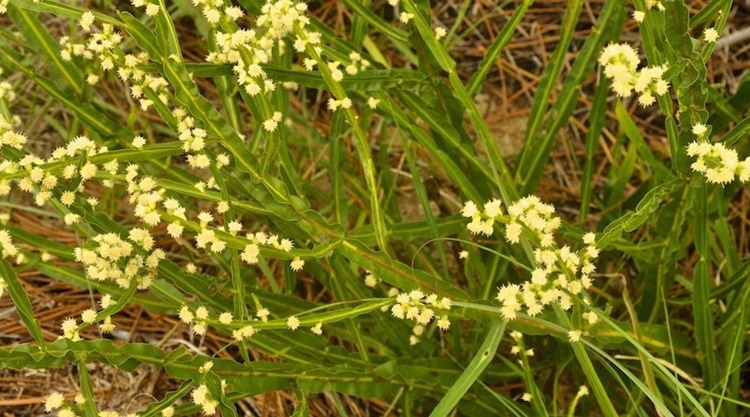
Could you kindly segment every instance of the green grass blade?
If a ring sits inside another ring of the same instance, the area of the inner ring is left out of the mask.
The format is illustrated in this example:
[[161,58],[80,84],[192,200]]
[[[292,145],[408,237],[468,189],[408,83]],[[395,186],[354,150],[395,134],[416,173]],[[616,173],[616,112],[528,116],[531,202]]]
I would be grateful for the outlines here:
[[[390,246],[387,239],[388,231],[381,206],[378,183],[376,179],[374,164],[368,140],[353,109],[349,108],[343,109],[338,110],[343,112],[352,130],[354,139],[356,143],[356,151],[362,167],[369,195],[371,215],[371,221],[373,225],[377,242],[380,250],[387,252]],[[334,81],[331,71],[322,58],[312,45],[308,43],[306,47],[307,54],[317,62],[318,69],[334,97],[339,101],[347,98],[346,93],[338,82]],[[297,36],[306,40],[306,35],[297,27]]]
[[388,95],[384,94],[374,95],[381,101],[380,108],[392,117],[398,125],[408,129],[414,139],[420,143],[433,157],[437,159],[451,181],[459,187],[466,196],[474,201],[484,201],[485,199],[463,170],[456,163],[455,156],[439,149],[433,138],[406,116],[405,112],[398,107]]
[[12,4],[8,4],[8,14],[16,25],[21,31],[29,46],[41,55],[45,56],[53,65],[50,66],[51,73],[64,80],[67,87],[71,89],[76,95],[80,96],[83,91],[83,82],[80,71],[70,62],[63,61],[60,53],[61,49],[59,45],[46,30],[38,18],[29,11],[19,8]]
[[39,321],[35,319],[32,306],[27,294],[24,290],[20,280],[11,265],[6,260],[0,260],[0,275],[7,285],[7,290],[14,305],[18,315],[25,326],[38,345],[44,347],[45,345]]
[[533,99],[525,133],[525,143],[530,144],[542,127],[552,93],[557,84],[557,80],[562,70],[563,63],[571,42],[583,5],[583,0],[574,0],[568,2],[561,23],[561,27],[560,40],[555,49],[549,63],[545,67]]
[[516,8],[511,17],[505,24],[492,43],[479,65],[477,70],[468,82],[466,87],[468,92],[472,97],[479,93],[484,82],[487,74],[494,65],[496,65],[496,61],[506,45],[510,42],[517,27],[534,0],[524,0],[522,4]]
[[89,11],[93,13],[97,21],[115,26],[121,26],[122,22],[110,16],[95,10],[71,5],[49,0],[12,0],[11,3],[19,8],[34,12],[50,13],[56,16],[66,17],[73,20],[79,20],[82,14]]
[[465,293],[451,284],[432,276],[422,271],[413,269],[402,263],[398,262],[383,254],[369,250],[358,241],[343,241],[339,249],[341,253],[353,262],[370,271],[384,281],[404,290],[419,289],[428,292],[433,292],[442,296],[447,296],[457,299],[465,299]]
[[660,179],[667,181],[674,179],[674,175],[661,161],[656,158],[638,128],[634,121],[625,108],[621,101],[618,101],[615,110],[616,116],[622,130],[626,135],[635,145],[641,158],[653,169]]
[[78,363],[77,367],[79,375],[79,381],[81,393],[85,400],[83,404],[84,417],[98,417],[99,413],[97,409],[95,396],[91,378],[88,372],[86,360],[84,356]]
[[156,35],[147,26],[137,19],[131,14],[127,12],[121,12],[120,17],[124,23],[126,31],[131,35],[138,45],[148,53],[151,60],[158,60],[161,58],[162,54]]
[[371,9],[364,2],[357,0],[343,0],[343,2],[347,7],[353,11],[356,16],[363,19],[373,27],[393,40],[402,43],[408,43],[408,36],[404,31],[394,27],[373,13]]
[[158,0],[159,6],[159,12],[153,17],[156,27],[157,41],[162,51],[162,56],[166,59],[182,62],[182,52],[174,24],[173,20],[169,13],[164,0]]
[[144,417],[153,417],[162,416],[161,411],[170,406],[180,399],[187,395],[192,389],[194,385],[193,380],[185,380],[177,390],[169,392],[162,401],[150,404],[146,410],[138,415]]
[[476,354],[464,371],[451,387],[432,412],[429,417],[443,417],[449,414],[494,358],[497,349],[505,329],[506,322],[502,321],[496,321],[491,326],[484,341],[480,346]]
[[[588,37],[572,65],[570,72],[564,80],[561,92],[551,110],[547,111],[547,104],[560,70],[555,66],[561,65],[570,42],[559,44],[553,55],[552,64],[546,68],[548,72],[543,78],[542,84],[535,95],[524,144],[516,169],[516,178],[522,185],[522,191],[527,194],[533,191],[542,175],[553,146],[554,139],[573,113],[580,91],[580,86],[593,70],[600,51],[606,42],[618,38],[625,14],[624,0],[614,0],[605,3],[597,22],[598,30]],[[580,11],[580,2],[570,2],[566,11],[566,17],[563,24],[564,30],[561,40],[571,36]],[[571,19],[570,27],[564,22]],[[544,121],[545,114],[552,115]],[[575,6],[578,10],[571,10]]]
[[694,269],[692,302],[694,321],[695,335],[698,349],[704,356],[702,363],[704,386],[709,391],[713,389],[718,381],[718,364],[715,352],[715,342],[713,330],[713,316],[709,299],[711,290],[710,285],[711,278],[710,265],[711,250],[709,245],[708,200],[708,187],[703,181],[696,195],[697,200],[695,248],[700,257]]
[[427,20],[412,0],[404,0],[402,3],[407,11],[415,16],[414,23],[424,43],[442,69],[448,73],[449,82],[462,106],[468,111],[472,124],[480,141],[488,154],[490,167],[503,200],[507,202],[516,200],[518,193],[509,170],[497,147],[485,121],[478,111],[472,97],[458,76],[455,63],[450,57],[442,43],[438,42]]
[[702,25],[713,19],[719,11],[728,5],[732,4],[732,0],[711,0],[708,4],[701,9],[697,14],[690,19],[690,28],[694,28],[698,26]]
[[[423,210],[425,218],[431,232],[431,238],[436,239],[440,237],[430,203],[426,190],[420,175],[414,155],[410,150],[407,142],[403,140],[403,146],[404,152],[407,158],[407,162],[412,178],[412,184],[413,184]],[[443,269],[447,272],[447,262],[444,249],[441,242],[436,242],[439,255],[442,262]],[[399,136],[403,139],[400,133]]]
[[[603,384],[591,360],[582,343],[578,342],[571,342],[571,346],[578,362],[588,381],[600,407],[602,414],[608,417],[617,417],[619,415],[611,401],[610,396]],[[558,306],[554,306],[555,314],[557,318],[564,327],[569,329],[573,329],[572,323],[568,317],[567,313],[563,312]]]
[[581,199],[579,220],[584,221],[588,216],[591,204],[593,189],[593,178],[595,167],[595,162],[594,157],[599,144],[600,137],[606,117],[607,100],[609,92],[609,88],[610,82],[600,73],[600,82],[596,89],[588,122],[589,128],[585,138],[585,160],[581,182]]
[[750,117],[747,117],[740,122],[736,125],[725,135],[721,138],[721,142],[727,146],[733,146],[737,144],[741,138],[747,134],[750,130]]

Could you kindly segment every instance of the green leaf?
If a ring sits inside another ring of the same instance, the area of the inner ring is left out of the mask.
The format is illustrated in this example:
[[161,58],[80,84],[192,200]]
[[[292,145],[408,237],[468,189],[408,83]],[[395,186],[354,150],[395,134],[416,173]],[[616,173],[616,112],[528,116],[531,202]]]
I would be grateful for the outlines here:
[[154,33],[145,25],[128,12],[121,12],[120,17],[124,23],[127,31],[134,39],[138,45],[148,53],[150,59],[158,61],[163,55],[156,37]]
[[153,403],[151,403],[145,411],[138,413],[139,416],[146,417],[158,417],[162,416],[161,411],[172,405],[178,400],[186,396],[193,387],[193,381],[189,379],[183,382],[177,390],[169,392],[162,401]]
[[58,16],[76,20],[80,19],[81,15],[86,12],[92,12],[96,20],[100,22],[110,24],[114,26],[121,26],[122,22],[103,13],[87,8],[75,6],[54,1],[48,0],[12,0],[11,3],[19,8],[35,12],[40,12],[49,13]]
[[716,358],[712,308],[709,300],[711,288],[710,258],[711,254],[709,237],[710,231],[708,219],[708,185],[702,181],[699,191],[695,194],[697,211],[696,215],[695,236],[695,247],[700,257],[694,268],[692,302],[694,321],[695,334],[698,350],[705,355],[702,362],[704,386],[709,391],[713,390],[718,379],[719,366]]
[[432,417],[440,417],[447,416],[479,377],[494,357],[498,346],[502,338],[506,322],[502,321],[495,321],[489,330],[487,336],[474,357],[460,376],[444,396],[430,415]]
[[22,32],[30,47],[40,54],[46,56],[46,58],[51,64],[50,69],[55,78],[64,81],[66,86],[72,89],[76,95],[80,96],[83,91],[83,82],[80,71],[70,62],[63,61],[60,53],[61,49],[59,45],[46,30],[37,17],[28,11],[17,7],[12,4],[8,4],[8,14],[16,25]]
[[597,240],[597,247],[606,248],[619,238],[623,232],[629,232],[634,230],[647,221],[650,217],[662,204],[665,196],[675,187],[679,185],[682,181],[674,181],[661,184],[650,190],[638,204],[635,211],[629,212],[609,224],[603,231]]
[[164,0],[158,0],[159,4],[159,12],[153,18],[156,25],[156,38],[164,61],[173,60],[182,61],[182,52],[174,24],[167,8]]
[[[548,110],[547,102],[555,86],[560,68],[554,68],[564,57],[569,46],[568,36],[572,36],[580,11],[581,2],[570,2],[566,11],[566,17],[563,23],[564,27],[563,37],[568,43],[561,42],[555,50],[552,64],[546,68],[543,84],[535,95],[523,149],[515,170],[517,180],[523,184],[522,191],[526,193],[533,192],[542,176],[556,136],[560,130],[568,121],[576,106],[583,82],[591,73],[601,50],[606,42],[618,39],[625,13],[624,0],[614,0],[605,3],[597,21],[596,30],[586,39],[562,85],[562,89],[552,108]],[[571,9],[577,6],[577,10]]]
[[[560,40],[557,44],[548,64],[544,69],[533,99],[526,129],[524,142],[530,146],[542,127],[545,117],[548,113],[548,105],[553,89],[558,85],[557,80],[560,75],[563,63],[568,51],[583,5],[583,0],[574,0],[567,3],[561,22],[561,29]],[[587,41],[596,43],[595,39],[602,36],[603,31],[599,31],[588,37]],[[535,146],[525,153],[537,154],[538,148]],[[605,11],[600,19],[608,15]],[[525,162],[522,157],[521,163]]]
[[0,275],[6,284],[8,292],[19,316],[25,326],[38,345],[44,347],[45,345],[39,321],[35,319],[31,303],[27,295],[24,290],[22,285],[12,266],[6,260],[0,260]]
[[467,89],[470,95],[474,96],[479,92],[489,70],[493,68],[496,64],[497,59],[504,48],[512,38],[518,25],[533,2],[533,0],[524,0],[521,5],[517,7],[510,19],[506,22],[485,54],[476,71],[467,84]]
[[81,392],[84,398],[83,408],[85,417],[98,417],[99,415],[96,405],[96,400],[91,379],[86,366],[87,365],[85,354],[80,360],[77,367]]
[[446,282],[430,275],[423,271],[411,268],[404,264],[394,260],[382,253],[375,252],[365,247],[356,241],[344,240],[339,248],[342,254],[355,263],[370,271],[382,280],[403,290],[419,289],[428,292],[433,292],[439,295],[462,299],[466,297],[465,293]]
[[616,107],[616,116],[620,124],[621,128],[626,135],[635,145],[641,158],[656,172],[657,178],[667,181],[674,179],[674,174],[664,166],[663,162],[657,159],[652,152],[632,118],[619,100]]
[[343,0],[343,3],[357,15],[357,16],[362,18],[372,26],[393,40],[402,43],[408,43],[408,35],[403,31],[394,27],[381,19],[381,18],[377,16],[367,7],[358,0]]

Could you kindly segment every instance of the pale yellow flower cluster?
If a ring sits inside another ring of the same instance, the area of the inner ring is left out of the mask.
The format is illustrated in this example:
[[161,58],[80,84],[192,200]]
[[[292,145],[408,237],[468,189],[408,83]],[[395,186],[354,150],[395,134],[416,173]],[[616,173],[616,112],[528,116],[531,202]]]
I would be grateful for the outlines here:
[[668,83],[661,78],[667,67],[661,66],[644,67],[639,70],[640,59],[636,51],[630,46],[626,44],[612,44],[605,47],[600,56],[599,62],[604,68],[604,75],[612,80],[612,89],[619,97],[630,97],[634,92],[640,94],[639,104],[643,106],[649,106],[656,101],[656,97],[665,94],[668,90]]
[[[84,310],[81,314],[81,322],[80,326],[75,318],[67,318],[62,322],[61,327],[63,333],[60,337],[76,341],[81,340],[80,333],[82,329],[99,321],[99,330],[103,333],[112,333],[115,328],[110,315],[106,315],[102,317],[97,317],[98,313],[94,308]],[[101,297],[100,304],[103,311],[116,303],[109,294],[106,294]]]
[[415,324],[410,341],[412,345],[419,342],[419,338],[424,332],[427,325],[435,319],[437,327],[444,332],[450,328],[450,322],[447,313],[452,308],[452,303],[450,299],[446,297],[440,297],[435,294],[426,295],[421,290],[414,290],[408,293],[399,293],[394,289],[389,295],[396,297],[396,303],[391,306],[391,314],[395,317],[404,320],[412,320]]
[[[712,143],[705,141],[694,141],[687,146],[687,152],[688,156],[694,157],[695,161],[691,164],[691,168],[695,171],[703,174],[708,182],[723,185],[729,184],[736,179],[744,183],[750,181],[750,157],[740,161],[737,151],[728,147],[721,143]],[[692,130],[700,139],[704,139],[707,132],[707,126],[698,123]]]
[[[519,284],[505,284],[499,290],[496,298],[501,304],[500,313],[505,320],[514,320],[519,312],[524,312],[531,316],[541,313],[545,306],[556,303],[564,310],[569,310],[572,306],[572,296],[580,294],[592,284],[591,275],[597,270],[593,262],[599,254],[593,233],[587,233],[583,238],[584,247],[576,252],[568,246],[558,246],[554,234],[561,224],[560,218],[554,215],[555,211],[553,206],[545,203],[535,196],[527,196],[508,206],[508,216],[502,213],[499,200],[493,200],[486,204],[481,212],[473,201],[465,203],[462,214],[473,219],[466,227],[470,232],[491,235],[494,231],[493,224],[497,221],[505,224],[505,238],[510,243],[519,243],[522,236],[527,237],[534,248],[534,267],[529,281]],[[586,316],[591,323],[596,322],[596,316]]]
[[[74,252],[76,261],[84,265],[87,278],[97,281],[110,281],[125,289],[134,283],[141,289],[149,288],[155,277],[159,262],[165,258],[165,252],[160,249],[153,249],[153,239],[146,229],[135,228],[130,230],[128,241],[114,233],[98,234],[91,239],[82,247],[75,248]],[[140,246],[143,250],[140,254],[134,245]]]
[[[193,390],[191,395],[194,403],[200,407],[205,415],[213,415],[216,413],[219,403],[211,394],[206,384],[201,384]],[[224,388],[224,384],[222,384],[222,388]]]

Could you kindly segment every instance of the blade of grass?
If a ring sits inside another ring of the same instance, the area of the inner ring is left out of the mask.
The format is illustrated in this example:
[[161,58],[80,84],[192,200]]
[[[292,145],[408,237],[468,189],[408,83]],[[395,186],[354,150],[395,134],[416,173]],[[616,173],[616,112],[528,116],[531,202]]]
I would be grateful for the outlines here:
[[589,116],[588,124],[589,128],[586,134],[585,141],[585,160],[581,182],[581,203],[580,208],[579,221],[584,221],[588,216],[591,205],[592,195],[594,189],[593,184],[593,178],[595,166],[594,157],[598,146],[601,133],[606,116],[606,109],[610,82],[600,71],[599,76],[600,81],[596,89]]
[[[412,175],[412,182],[423,209],[424,215],[431,232],[431,238],[435,239],[439,238],[438,230],[427,193],[422,180],[421,179],[415,158],[409,147],[409,143],[404,140],[399,129],[399,137],[402,141],[403,145],[403,149],[406,156],[409,169]],[[444,271],[447,271],[448,264],[443,246],[441,242],[437,242],[437,247]]]
[[81,393],[84,399],[83,407],[84,415],[86,417],[98,417],[99,413],[96,406],[94,391],[90,375],[89,375],[87,367],[86,357],[85,355],[78,361],[78,365],[77,367],[79,375],[79,382]]
[[479,65],[477,71],[473,74],[466,87],[470,96],[474,97],[479,93],[487,75],[491,68],[496,65],[496,61],[505,47],[512,38],[518,25],[533,2],[533,0],[524,0],[522,4],[516,8],[511,17],[505,24],[492,43],[486,53]]
[[21,31],[28,43],[27,46],[32,47],[35,51],[41,55],[46,56],[47,60],[53,64],[49,67],[52,73],[59,76],[61,80],[65,80],[65,85],[73,91],[77,96],[81,96],[83,92],[83,81],[79,71],[71,62],[67,62],[63,60],[60,54],[61,49],[59,45],[47,31],[37,17],[28,11],[17,7],[12,4],[8,4],[8,15]]
[[[662,395],[658,388],[654,377],[654,373],[650,362],[643,354],[639,352],[639,357],[644,376],[645,384],[655,395],[660,401],[664,401]],[[627,287],[624,287],[622,292],[623,300],[629,315],[635,339],[639,344],[642,344],[642,339],[638,317],[628,291]]]
[[494,357],[499,344],[502,338],[506,323],[503,321],[495,321],[491,326],[484,341],[483,341],[474,357],[463,372],[434,409],[429,417],[443,417],[449,414],[490,363]]
[[442,44],[437,41],[428,21],[412,0],[404,0],[402,3],[405,9],[414,16],[414,23],[423,41],[441,68],[448,73],[448,78],[457,98],[468,112],[473,126],[477,135],[488,154],[490,167],[497,186],[504,201],[516,201],[518,193],[509,170],[497,147],[485,121],[478,111],[473,99],[460,79],[456,71],[456,65]]
[[[692,302],[695,334],[698,350],[705,356],[701,364],[705,388],[710,391],[714,389],[718,380],[718,364],[715,352],[716,348],[713,332],[713,316],[709,300],[710,294],[710,260],[711,252],[709,240],[709,227],[708,218],[709,214],[708,203],[709,198],[707,184],[702,181],[700,187],[696,194],[697,202],[695,238],[695,248],[700,257],[694,269]],[[713,398],[710,398],[711,403],[713,411]]]
[[616,116],[622,130],[626,135],[635,145],[641,158],[654,170],[657,177],[663,181],[668,181],[674,179],[674,175],[669,169],[664,166],[662,162],[655,157],[631,116],[625,108],[621,101],[618,101],[615,110]]
[[[580,86],[593,70],[600,52],[605,43],[618,38],[625,16],[624,0],[615,0],[605,3],[595,26],[599,29],[588,36],[571,67],[570,72],[565,78],[560,94],[551,109],[547,111],[547,104],[560,70],[554,66],[560,66],[571,41],[566,39],[567,45],[561,42],[556,49],[552,59],[552,64],[546,68],[549,72],[547,80],[536,93],[532,107],[532,114],[527,127],[526,137],[515,172],[517,181],[521,183],[523,193],[530,193],[536,188],[552,149],[554,139],[573,113],[581,91]],[[566,10],[567,23],[564,19],[563,40],[572,36],[580,11],[580,5],[572,1]],[[545,114],[550,116],[544,121]],[[575,6],[577,10],[570,10]]]
[[694,28],[704,24],[715,17],[718,12],[725,7],[732,4],[732,0],[711,0],[707,5],[702,8],[699,12],[690,19],[690,28]]
[[[530,145],[539,132],[542,127],[552,93],[557,84],[557,80],[561,73],[564,61],[571,44],[574,32],[582,10],[583,0],[574,0],[567,3],[561,22],[560,35],[560,40],[551,56],[550,61],[545,67],[533,98],[527,124],[524,143]],[[522,158],[520,164],[524,161],[522,152]]]
[[0,57],[7,63],[12,64],[13,68],[22,72],[31,79],[51,96],[65,105],[65,107],[71,111],[83,122],[88,126],[98,131],[103,135],[109,137],[131,138],[134,136],[121,125],[116,123],[109,117],[94,108],[90,105],[83,104],[58,88],[52,80],[38,75],[24,65],[15,57],[13,53],[5,48],[0,47]]
[[45,342],[43,338],[39,321],[35,319],[32,306],[30,300],[23,287],[21,282],[13,268],[7,261],[0,259],[0,277],[5,281],[9,295],[16,309],[17,314],[37,344],[43,348],[45,347]]
[[433,138],[429,136],[426,132],[410,120],[404,113],[392,100],[389,95],[383,93],[375,95],[380,101],[379,107],[390,115],[395,120],[397,124],[409,130],[413,138],[419,142],[430,154],[440,162],[441,166],[453,183],[457,185],[468,198],[474,201],[485,201],[482,195],[476,188],[471,180],[467,177],[465,172],[455,163],[455,156],[439,149]]
[[370,2],[365,2],[358,0],[343,0],[343,2],[355,15],[355,16],[364,20],[374,28],[395,41],[403,43],[408,43],[408,36],[404,31],[394,27],[390,24],[386,22],[372,12],[368,4]]
[[734,311],[723,324],[724,325],[734,322],[727,333],[731,342],[726,344],[724,349],[725,369],[722,373],[723,376],[720,396],[717,402],[716,409],[721,410],[726,410],[728,416],[732,417],[737,415],[737,404],[729,402],[726,406],[726,408],[722,408],[722,404],[725,398],[741,398],[741,379],[743,360],[743,356],[745,333],[750,316],[748,309],[748,301],[750,298],[750,280],[748,277],[747,269],[740,280],[744,282],[742,287],[733,303],[734,308],[728,311]]
[[[375,169],[368,140],[353,109],[349,108],[338,110],[343,112],[352,130],[356,145],[356,149],[363,171],[369,194],[371,214],[377,243],[381,250],[387,253],[390,246],[387,239],[388,231],[382,211],[379,197],[378,184],[376,180]],[[306,42],[306,53],[314,59],[318,68],[331,92],[337,100],[344,100],[347,96],[339,83],[334,80],[330,69],[312,44]],[[300,39],[307,40],[307,35],[297,26],[294,30]]]
[[448,283],[419,270],[415,270],[400,262],[394,260],[384,254],[368,250],[360,243],[356,241],[344,240],[339,248],[340,252],[353,262],[374,273],[377,277],[390,284],[402,289],[409,290],[418,288],[424,291],[433,292],[439,295],[460,299],[465,298],[465,293],[461,290]]
[[92,12],[96,20],[100,22],[110,24],[114,26],[121,26],[123,22],[106,14],[93,9],[75,6],[50,0],[12,0],[10,3],[20,8],[34,12],[50,13],[56,16],[66,17],[75,20],[79,20],[82,14],[86,12]]
[[[610,399],[609,394],[603,384],[591,360],[582,343],[578,342],[571,342],[570,344],[577,360],[589,383],[604,416],[613,417],[619,416]],[[563,312],[558,305],[553,305],[555,315],[564,328],[573,329],[573,325],[568,317],[567,313]]]

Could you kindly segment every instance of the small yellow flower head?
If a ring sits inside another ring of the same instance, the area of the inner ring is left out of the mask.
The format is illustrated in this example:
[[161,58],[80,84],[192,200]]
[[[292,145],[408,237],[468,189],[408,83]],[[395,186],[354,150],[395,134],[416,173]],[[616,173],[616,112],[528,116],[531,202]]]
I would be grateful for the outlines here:
[[437,321],[437,325],[439,329],[443,331],[447,331],[450,327],[450,322],[447,316],[443,316]]
[[270,315],[270,311],[266,308],[265,309],[264,307],[259,309],[256,313],[256,317],[257,317],[263,322],[267,322],[268,320],[268,316]]
[[300,323],[299,319],[295,316],[290,316],[287,320],[287,327],[292,330],[296,330],[299,327]]
[[304,260],[300,259],[299,257],[295,257],[292,261],[290,266],[292,267],[290,268],[296,272],[302,270],[305,264]]
[[243,251],[239,257],[245,262],[252,265],[258,263],[258,256],[260,252],[260,247],[256,244],[252,243],[245,246]]
[[256,330],[251,326],[248,325],[241,328],[233,331],[233,338],[237,341],[241,341],[247,339],[251,337],[255,334]]
[[214,364],[214,362],[212,361],[208,361],[199,367],[199,372],[205,374],[209,372],[212,368]]
[[183,306],[180,311],[179,313],[179,317],[182,322],[186,324],[190,324],[194,319],[195,317],[194,315],[187,306]]
[[95,19],[95,17],[91,11],[84,12],[81,16],[79,23],[80,26],[84,32],[88,32],[90,31]]
[[58,409],[63,406],[65,400],[63,394],[58,392],[54,392],[48,397],[45,402],[45,411],[49,413],[50,412]]
[[434,31],[435,31],[435,36],[436,40],[439,40],[446,36],[447,32],[447,30],[443,27],[436,27]]
[[706,135],[705,134],[707,133],[708,129],[707,125],[700,123],[698,123],[692,127],[692,133],[697,136],[701,137]]
[[207,308],[203,306],[199,306],[195,311],[195,315],[196,319],[202,320],[206,320],[209,316],[209,312]]
[[75,341],[81,340],[78,331],[78,327],[76,319],[72,318],[66,318],[61,325],[61,328],[63,332],[63,337],[70,340]]
[[690,166],[694,171],[702,173],[706,178],[709,183],[714,183],[724,185],[733,181],[737,175],[742,180],[746,178],[746,163],[740,162],[737,152],[720,143],[697,142],[693,142],[687,146],[687,152],[688,156],[695,157],[696,161]]
[[399,19],[403,24],[407,24],[408,22],[414,18],[414,15],[410,13],[406,12],[401,12]]
[[711,27],[713,28],[708,28],[704,30],[704,41],[708,43],[714,43],[718,40],[719,36],[718,32],[715,28]]
[[379,104],[380,100],[377,99],[373,97],[369,97],[371,98],[368,98],[368,106],[372,109],[376,109]]
[[376,287],[379,281],[377,277],[376,278],[374,274],[369,273],[365,275],[364,282],[366,286],[372,288]]
[[230,312],[225,312],[220,315],[218,319],[221,324],[225,324],[226,325],[230,324],[233,320],[233,316]]
[[132,145],[136,148],[141,150],[146,143],[146,139],[139,135],[133,138]]
[[582,333],[580,330],[572,330],[568,332],[568,338],[571,343],[574,343],[579,342],[581,337]]
[[278,125],[278,122],[272,118],[267,120],[263,123],[263,126],[266,131],[271,132],[275,131]]
[[83,323],[90,324],[94,323],[96,320],[96,316],[97,314],[95,310],[91,309],[86,309],[88,310],[83,311],[81,315],[82,321]]

